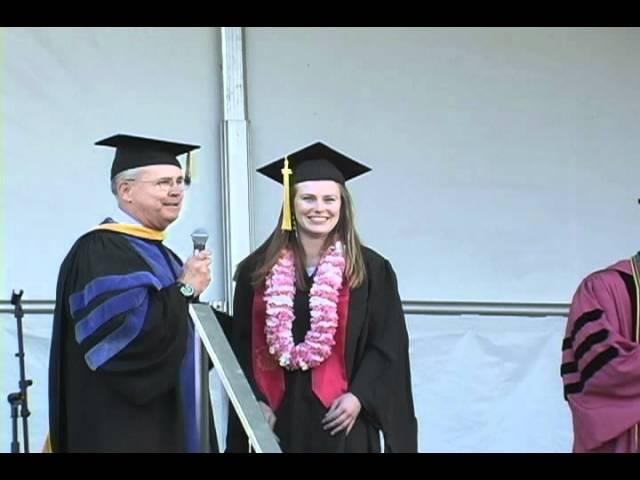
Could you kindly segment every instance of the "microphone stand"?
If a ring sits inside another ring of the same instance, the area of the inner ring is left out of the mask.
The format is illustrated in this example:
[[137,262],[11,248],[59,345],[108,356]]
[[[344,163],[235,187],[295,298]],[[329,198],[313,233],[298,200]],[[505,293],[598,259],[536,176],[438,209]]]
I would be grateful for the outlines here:
[[23,289],[16,293],[14,289],[11,300],[11,304],[15,306],[14,312],[17,322],[18,351],[15,355],[19,360],[20,373],[19,388],[21,390],[9,394],[7,399],[11,407],[12,429],[12,434],[11,453],[20,453],[20,445],[18,441],[18,407],[20,407],[20,415],[23,421],[22,429],[23,431],[24,453],[29,453],[28,420],[30,413],[27,400],[27,388],[32,385],[32,380],[25,379],[24,348],[23,344],[22,319],[24,315],[21,300]]

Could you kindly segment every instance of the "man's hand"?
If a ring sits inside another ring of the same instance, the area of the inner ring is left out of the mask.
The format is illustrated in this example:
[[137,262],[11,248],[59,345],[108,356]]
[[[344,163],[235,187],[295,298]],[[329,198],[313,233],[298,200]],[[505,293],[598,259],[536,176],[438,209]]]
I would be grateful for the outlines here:
[[210,282],[211,278],[210,274],[211,254],[208,250],[203,250],[197,252],[187,260],[183,267],[182,275],[177,279],[184,283],[190,284],[195,290],[195,295],[198,296],[206,289]]

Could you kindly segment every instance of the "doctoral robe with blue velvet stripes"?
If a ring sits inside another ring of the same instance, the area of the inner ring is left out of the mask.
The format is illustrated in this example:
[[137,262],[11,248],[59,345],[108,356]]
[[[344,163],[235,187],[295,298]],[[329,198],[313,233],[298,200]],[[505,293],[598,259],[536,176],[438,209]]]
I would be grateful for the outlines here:
[[193,353],[193,329],[188,318],[188,304],[175,285],[181,266],[181,260],[160,242],[104,230],[94,230],[81,237],[72,248],[62,264],[58,280],[50,357],[49,386],[50,432],[53,452],[185,452],[197,450]]

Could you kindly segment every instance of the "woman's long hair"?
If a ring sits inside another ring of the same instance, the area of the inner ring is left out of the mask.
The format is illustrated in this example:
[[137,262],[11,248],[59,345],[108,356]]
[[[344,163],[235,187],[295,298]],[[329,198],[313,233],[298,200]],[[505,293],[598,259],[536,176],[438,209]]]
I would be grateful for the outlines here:
[[[322,253],[337,239],[343,243],[346,264],[345,269],[345,275],[350,289],[360,286],[366,278],[366,272],[361,244],[355,227],[353,203],[350,194],[343,184],[339,184],[341,199],[340,215],[339,220],[333,231],[328,234],[322,249]],[[281,229],[282,219],[282,209],[275,229],[263,244],[259,247],[257,251],[263,252],[258,260],[257,266],[251,276],[253,287],[262,285],[267,275],[278,260],[282,251],[286,247],[291,248],[295,257],[296,277],[296,284],[298,288],[305,289],[309,288],[305,274],[305,266],[306,262],[304,249],[297,236],[295,230],[285,231]],[[291,202],[292,206],[296,190],[295,185],[291,193]]]

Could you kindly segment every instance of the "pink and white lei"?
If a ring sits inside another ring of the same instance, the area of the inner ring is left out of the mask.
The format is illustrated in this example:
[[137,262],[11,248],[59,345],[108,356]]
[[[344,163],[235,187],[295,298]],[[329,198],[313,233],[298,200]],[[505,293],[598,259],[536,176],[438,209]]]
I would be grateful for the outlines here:
[[295,266],[293,252],[289,249],[284,249],[279,259],[267,276],[264,297],[266,304],[266,313],[265,332],[270,354],[274,356],[281,366],[290,370],[306,370],[317,366],[329,357],[335,344],[335,335],[338,324],[337,304],[340,290],[342,286],[345,267],[345,261],[341,242],[337,241],[325,252],[318,265],[309,297],[310,313],[310,330],[306,333],[304,341],[298,345],[294,345],[292,326],[294,319],[293,305],[296,291],[295,280]]

